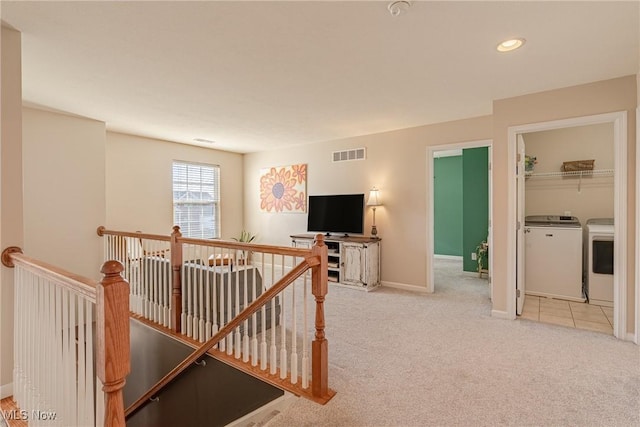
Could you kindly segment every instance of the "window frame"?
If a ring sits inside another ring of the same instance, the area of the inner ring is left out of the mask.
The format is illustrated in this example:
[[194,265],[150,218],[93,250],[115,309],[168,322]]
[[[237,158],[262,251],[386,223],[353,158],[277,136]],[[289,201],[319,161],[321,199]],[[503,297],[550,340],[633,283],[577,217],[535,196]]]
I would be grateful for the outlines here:
[[[220,212],[221,201],[220,192],[220,181],[221,169],[219,165],[206,163],[173,159],[172,164],[172,220],[174,224],[180,226],[181,233],[185,237],[207,239],[219,239],[221,235]],[[205,208],[211,206],[212,225],[208,227],[204,220],[207,215]],[[177,206],[183,206],[187,218],[178,221]],[[176,168],[181,166],[185,168],[182,176],[177,176]],[[190,178],[190,168],[195,170],[198,176],[195,180]],[[176,192],[184,192],[185,201],[176,197]],[[195,198],[188,200],[190,193],[199,194],[200,199]],[[211,175],[210,183],[207,177],[203,177],[203,172]],[[205,193],[210,196],[212,200],[204,199]],[[195,206],[201,206],[200,211],[192,208]],[[197,220],[192,219],[191,215],[199,216]],[[201,225],[195,229],[193,223]]]

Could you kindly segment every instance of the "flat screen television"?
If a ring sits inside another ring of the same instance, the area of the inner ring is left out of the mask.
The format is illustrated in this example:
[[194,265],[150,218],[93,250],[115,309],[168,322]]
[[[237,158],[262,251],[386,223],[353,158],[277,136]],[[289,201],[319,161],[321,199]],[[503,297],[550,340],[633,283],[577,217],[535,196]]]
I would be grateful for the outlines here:
[[362,234],[364,225],[364,194],[342,194],[340,195],[310,195],[308,201],[308,218],[307,231],[311,232],[338,233],[347,233]]

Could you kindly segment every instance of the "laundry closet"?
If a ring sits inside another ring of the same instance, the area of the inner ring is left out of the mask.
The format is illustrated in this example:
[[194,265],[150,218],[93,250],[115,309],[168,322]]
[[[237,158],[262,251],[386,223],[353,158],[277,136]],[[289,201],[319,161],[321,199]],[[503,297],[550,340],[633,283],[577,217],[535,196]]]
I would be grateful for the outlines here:
[[525,215],[524,234],[525,249],[524,260],[525,295],[587,303],[607,307],[613,307],[614,176],[614,132],[612,123],[590,125],[527,133],[521,135],[524,143],[525,161],[524,208]]

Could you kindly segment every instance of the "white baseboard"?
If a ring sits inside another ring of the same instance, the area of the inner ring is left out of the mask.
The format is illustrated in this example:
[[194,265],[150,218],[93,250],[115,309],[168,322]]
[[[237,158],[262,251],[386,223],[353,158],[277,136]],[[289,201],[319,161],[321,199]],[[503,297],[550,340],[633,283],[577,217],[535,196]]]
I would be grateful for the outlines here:
[[636,339],[636,334],[634,333],[627,333],[626,335],[626,339],[624,340],[632,342],[636,344],[638,344],[637,340]]
[[10,384],[6,384],[0,385],[0,399],[5,399],[3,398],[9,397],[13,395],[13,383],[8,383]]
[[434,258],[436,259],[451,260],[463,261],[463,256],[446,255],[434,254]]
[[381,284],[383,287],[387,287],[405,290],[418,293],[430,293],[426,287],[401,283],[385,281],[382,281]]
[[285,391],[284,395],[272,401],[250,413],[226,425],[226,427],[237,427],[266,425],[272,418],[276,416],[288,407],[294,400],[299,398],[291,393]]
[[506,311],[496,310],[492,310],[491,313],[491,317],[494,317],[500,319],[510,320],[514,320],[511,316],[510,317]]

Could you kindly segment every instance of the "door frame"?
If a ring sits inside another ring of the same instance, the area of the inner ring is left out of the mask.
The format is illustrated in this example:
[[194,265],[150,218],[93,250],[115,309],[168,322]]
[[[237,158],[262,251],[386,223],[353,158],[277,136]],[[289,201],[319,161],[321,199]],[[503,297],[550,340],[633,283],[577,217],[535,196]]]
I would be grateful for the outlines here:
[[[435,214],[434,197],[434,153],[438,151],[446,151],[450,150],[488,147],[488,152],[489,172],[488,176],[489,182],[488,204],[489,212],[489,224],[488,243],[490,248],[493,240],[493,170],[492,166],[493,162],[493,139],[487,139],[485,140],[478,140],[456,143],[437,145],[427,147],[426,175],[427,209],[426,264],[426,274],[427,292],[432,293],[435,291],[434,271],[434,219]],[[489,283],[491,283],[491,273],[493,270],[493,259],[490,255],[489,260]],[[491,286],[491,298],[493,301],[493,286]]]
[[636,108],[636,160],[635,164],[636,168],[636,211],[635,226],[636,230],[635,251],[635,298],[635,328],[634,341],[636,344],[640,344],[640,262],[637,261],[640,257],[640,106]]
[[509,318],[516,319],[516,288],[517,284],[516,263],[516,190],[515,185],[517,142],[517,134],[605,123],[612,123],[614,135],[614,234],[615,238],[614,245],[615,258],[614,263],[614,336],[624,340],[629,339],[626,335],[627,275],[627,237],[625,231],[627,224],[627,190],[628,186],[627,163],[627,111],[616,112],[559,120],[508,127],[508,189],[507,246],[507,276],[509,283],[507,287],[507,314]]

